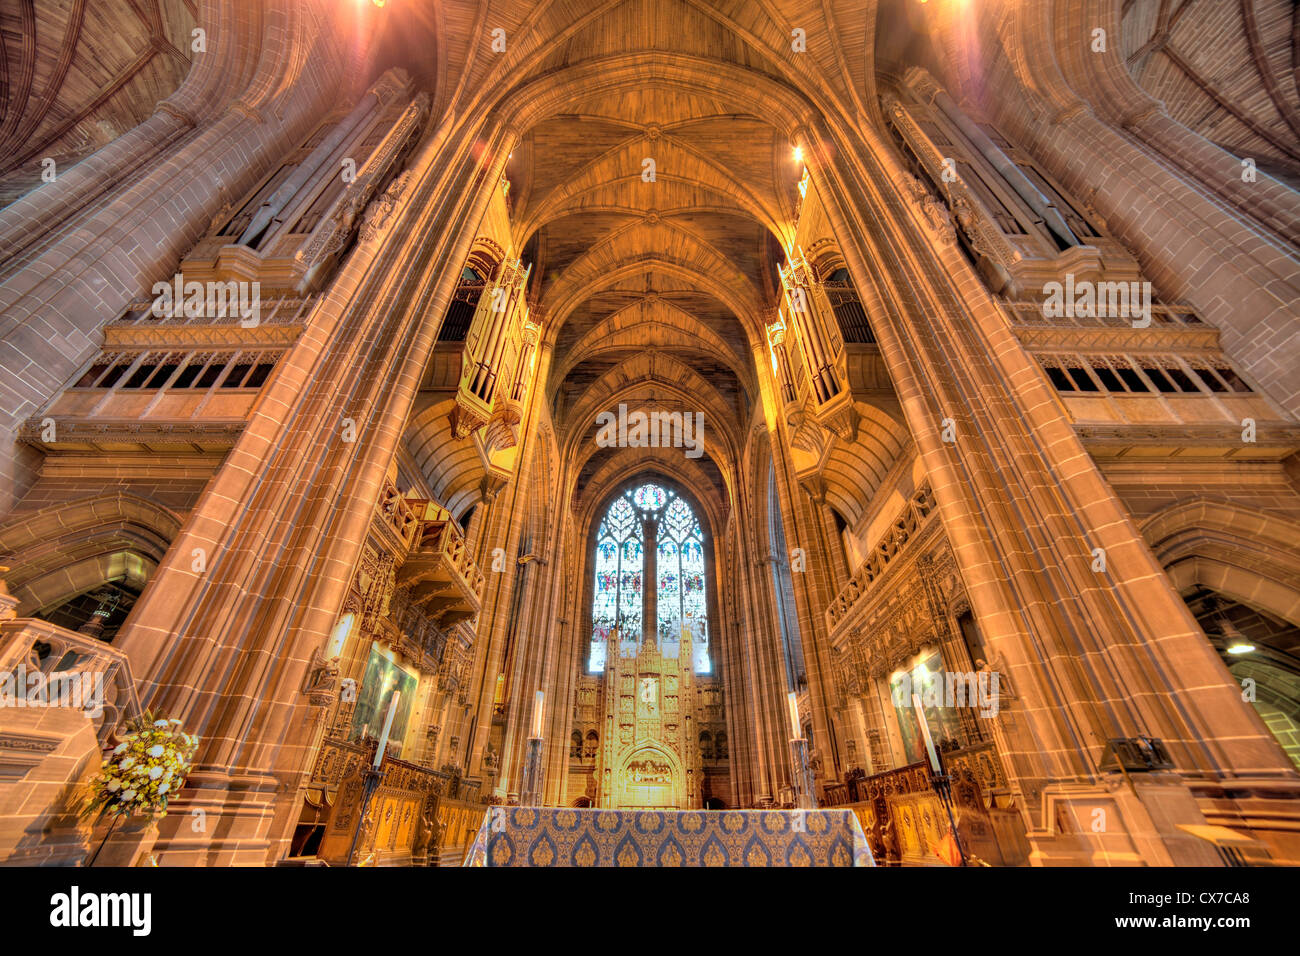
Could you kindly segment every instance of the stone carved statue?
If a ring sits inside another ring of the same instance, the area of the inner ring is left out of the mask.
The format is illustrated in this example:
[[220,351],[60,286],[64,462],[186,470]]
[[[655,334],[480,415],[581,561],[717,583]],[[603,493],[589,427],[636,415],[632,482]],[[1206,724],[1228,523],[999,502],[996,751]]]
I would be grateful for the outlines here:
[[338,698],[339,658],[335,657],[326,661],[318,649],[314,649],[310,666],[308,683],[304,691],[313,706],[328,707]]
[[980,658],[975,661],[977,671],[984,674],[996,674],[997,678],[996,690],[999,700],[1016,700],[1017,698],[1014,692],[1004,663],[1005,659],[1002,655],[996,655],[990,662]]
[[417,866],[427,866],[436,861],[441,839],[441,832],[436,814],[438,799],[436,794],[428,793],[421,804],[419,815],[416,820],[412,846],[412,863]]

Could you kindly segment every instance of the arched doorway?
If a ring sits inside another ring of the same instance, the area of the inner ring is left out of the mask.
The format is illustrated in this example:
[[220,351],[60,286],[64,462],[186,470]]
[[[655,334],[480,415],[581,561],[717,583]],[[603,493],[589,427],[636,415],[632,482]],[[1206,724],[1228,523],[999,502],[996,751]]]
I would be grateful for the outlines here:
[[1244,697],[1252,703],[1263,721],[1295,765],[1300,769],[1300,628],[1259,609],[1251,607],[1204,586],[1199,586],[1183,597],[1234,678],[1241,684]]

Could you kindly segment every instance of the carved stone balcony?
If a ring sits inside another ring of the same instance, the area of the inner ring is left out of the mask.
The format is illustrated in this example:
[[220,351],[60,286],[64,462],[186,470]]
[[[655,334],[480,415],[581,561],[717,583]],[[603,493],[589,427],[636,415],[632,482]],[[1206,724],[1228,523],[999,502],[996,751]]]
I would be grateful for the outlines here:
[[411,602],[418,605],[443,628],[475,617],[480,609],[484,577],[469,552],[463,534],[447,511],[434,502],[425,500],[411,500],[409,504],[418,523],[410,553],[398,573],[400,586],[411,586]]
[[907,546],[927,524],[937,506],[930,486],[926,484],[916,491],[896,519],[870,551],[843,589],[834,597],[826,611],[826,621],[833,640],[837,639],[854,608],[869,599],[876,583],[886,572],[892,561],[905,550]]
[[105,745],[126,719],[139,715],[140,708],[127,658],[122,652],[96,639],[38,619],[17,618],[0,621],[0,674],[9,676],[3,683],[8,697],[2,704],[12,705],[19,696],[35,694],[41,701],[54,694],[60,699],[51,706],[66,705],[70,699],[77,709],[84,711],[94,725],[101,745]]
[[382,491],[376,514],[375,528],[383,536],[387,538],[392,549],[399,552],[407,549],[413,544],[419,525],[413,505],[420,506],[423,501],[408,501],[390,479],[386,479]]

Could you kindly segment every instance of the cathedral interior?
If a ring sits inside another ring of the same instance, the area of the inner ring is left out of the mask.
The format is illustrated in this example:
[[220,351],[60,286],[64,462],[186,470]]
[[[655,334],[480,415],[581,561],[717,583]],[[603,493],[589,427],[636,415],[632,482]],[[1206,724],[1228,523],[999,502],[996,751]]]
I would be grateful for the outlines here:
[[[407,866],[719,863],[864,862],[878,866],[1300,866],[1300,10],[1288,0],[27,0],[0,8],[0,856],[2,865]],[[124,808],[118,782],[96,783],[131,740],[168,725],[194,736],[188,765],[151,811],[84,813],[84,793]],[[647,843],[647,818],[678,834]]]

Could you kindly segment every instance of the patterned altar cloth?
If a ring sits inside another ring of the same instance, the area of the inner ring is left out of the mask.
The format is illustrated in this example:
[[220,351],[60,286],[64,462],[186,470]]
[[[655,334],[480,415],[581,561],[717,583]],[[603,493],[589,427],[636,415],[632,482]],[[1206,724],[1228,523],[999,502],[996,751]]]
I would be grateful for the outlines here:
[[747,810],[701,811],[613,810],[525,807],[489,807],[465,861],[466,866],[604,867],[717,866],[764,867],[827,866],[871,866],[875,865],[856,814],[849,810]]

